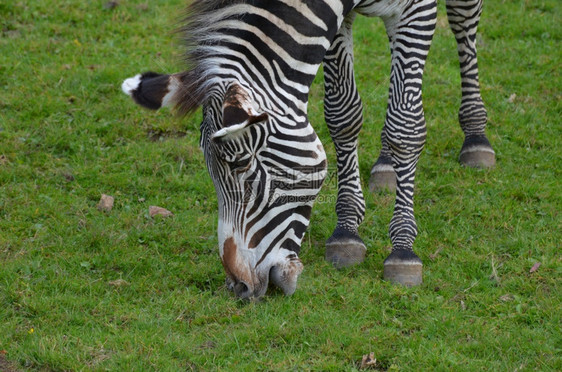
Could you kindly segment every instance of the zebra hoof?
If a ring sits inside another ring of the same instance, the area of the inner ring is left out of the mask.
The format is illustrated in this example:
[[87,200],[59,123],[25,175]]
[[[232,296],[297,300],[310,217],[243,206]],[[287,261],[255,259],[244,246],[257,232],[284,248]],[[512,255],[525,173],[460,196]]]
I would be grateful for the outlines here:
[[385,259],[383,276],[384,280],[390,281],[392,283],[397,283],[409,287],[420,285],[422,282],[422,269],[423,265],[421,259],[416,254],[410,251],[397,250],[399,251],[394,251]]
[[464,143],[459,156],[459,161],[462,165],[475,168],[490,168],[494,167],[496,162],[495,153],[488,140],[485,136],[472,136],[465,139]]
[[495,153],[490,149],[492,151],[480,151],[480,150],[469,152],[464,152],[460,154],[460,158],[459,160],[462,165],[474,168],[491,168],[495,166]]
[[372,168],[369,183],[369,189],[372,193],[379,192],[387,192],[394,193],[396,189],[396,175],[394,170],[391,164],[381,164],[380,165],[378,161]]
[[364,261],[366,253],[366,247],[364,243],[358,235],[344,229],[338,227],[327,241],[326,244],[325,260],[332,263],[335,268],[339,269],[356,265]]

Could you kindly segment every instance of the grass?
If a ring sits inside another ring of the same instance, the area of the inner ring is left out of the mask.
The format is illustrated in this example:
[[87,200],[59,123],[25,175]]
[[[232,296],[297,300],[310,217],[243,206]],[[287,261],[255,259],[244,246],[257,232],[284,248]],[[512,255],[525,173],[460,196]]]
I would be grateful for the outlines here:
[[[480,28],[479,57],[483,97],[489,112],[488,134],[497,154],[497,168],[487,171],[461,168],[456,160],[463,139],[456,117],[461,95],[455,41],[447,27],[444,4],[440,4],[438,27],[426,69],[423,91],[429,138],[418,169],[415,213],[420,231],[414,247],[425,263],[424,284],[411,290],[382,282],[382,263],[390,243],[386,232],[393,205],[392,195],[366,195],[368,211],[360,232],[369,248],[367,260],[358,267],[337,272],[323,261],[323,245],[335,225],[334,202],[335,182],[328,182],[315,208],[301,256],[305,266],[296,294],[288,298],[274,291],[259,303],[239,302],[226,289],[216,246],[217,201],[198,146],[198,117],[179,120],[166,111],[154,113],[140,109],[119,91],[120,81],[143,70],[180,71],[182,50],[172,32],[184,1],[154,2],[124,1],[111,10],[101,2],[8,0],[0,4],[0,357],[0,369],[54,371],[81,370],[356,370],[363,355],[374,352],[379,370],[562,370],[560,241],[562,237],[560,170],[562,151],[560,53],[562,7],[557,0],[487,2]],[[358,18],[355,30],[356,72],[365,108],[365,125],[360,141],[360,167],[365,184],[378,151],[387,94],[389,63],[387,43],[381,20]],[[334,154],[322,117],[322,84],[318,78],[311,95],[310,116],[334,163]],[[108,214],[95,209],[102,192],[116,197],[115,208]],[[159,205],[174,212],[174,218],[149,218],[148,205]],[[533,274],[529,269],[540,261],[541,265]]]

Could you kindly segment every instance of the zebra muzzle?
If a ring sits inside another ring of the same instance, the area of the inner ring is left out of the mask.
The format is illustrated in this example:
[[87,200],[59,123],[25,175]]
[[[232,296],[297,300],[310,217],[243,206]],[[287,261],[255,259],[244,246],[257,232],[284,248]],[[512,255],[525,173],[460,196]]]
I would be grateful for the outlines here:
[[272,283],[283,291],[285,295],[292,295],[295,291],[297,287],[297,281],[299,276],[302,272],[303,266],[299,259],[295,259],[297,260],[292,260],[287,263],[279,264],[275,265],[270,269],[269,278]]

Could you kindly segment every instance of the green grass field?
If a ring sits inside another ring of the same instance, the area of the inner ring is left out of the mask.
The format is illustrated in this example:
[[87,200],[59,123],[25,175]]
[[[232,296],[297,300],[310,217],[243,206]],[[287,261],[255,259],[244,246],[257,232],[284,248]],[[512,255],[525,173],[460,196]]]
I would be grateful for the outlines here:
[[[217,200],[198,145],[200,116],[181,120],[165,110],[155,113],[140,108],[120,91],[121,80],[142,71],[176,72],[182,68],[182,50],[175,30],[185,1],[120,1],[116,8],[104,8],[105,1],[4,1],[0,5],[0,370],[72,371],[285,370],[358,370],[362,356],[374,352],[377,370],[549,371],[562,369],[562,264],[559,245],[562,239],[562,103],[562,16],[562,4],[557,0],[487,1],[479,30],[479,61],[483,96],[489,115],[488,135],[497,153],[497,168],[488,171],[461,168],[456,160],[463,139],[456,115],[461,98],[456,45],[441,0],[437,30],[425,72],[424,101],[429,137],[417,171],[416,214],[420,231],[414,247],[424,262],[424,285],[409,289],[382,282],[382,264],[390,244],[387,232],[394,201],[392,195],[366,195],[368,211],[360,232],[369,249],[366,261],[358,267],[337,271],[324,261],[324,244],[335,225],[335,180],[324,185],[300,254],[305,267],[296,293],[290,298],[271,290],[261,303],[238,301],[225,287],[216,238]],[[365,186],[380,147],[379,140],[386,106],[389,65],[387,40],[381,20],[358,18],[355,30],[356,72],[365,108],[365,123],[360,142],[360,167]],[[322,83],[319,75],[311,93],[310,117],[328,152],[330,164],[335,164],[334,153],[322,116]],[[108,214],[95,209],[102,193],[115,196],[115,208]],[[158,205],[174,212],[172,218],[150,218],[147,206]]]

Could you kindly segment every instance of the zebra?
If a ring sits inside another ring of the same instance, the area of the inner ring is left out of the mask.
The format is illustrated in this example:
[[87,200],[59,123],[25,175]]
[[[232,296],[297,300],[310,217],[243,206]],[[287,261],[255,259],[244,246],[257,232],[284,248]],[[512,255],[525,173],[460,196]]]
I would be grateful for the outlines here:
[[[357,141],[363,121],[361,100],[356,87],[353,66],[352,24],[357,14],[383,18],[390,44],[391,72],[387,113],[382,134],[382,150],[373,172],[374,177],[391,178],[396,184],[396,202],[389,228],[393,249],[384,262],[384,279],[408,286],[422,283],[422,262],[412,249],[417,230],[413,209],[415,168],[427,136],[421,94],[423,70],[435,28],[437,11],[435,0],[201,0],[190,3],[183,32],[188,46],[188,71],[168,75],[149,72],[124,80],[121,88],[137,103],[152,110],[171,105],[181,114],[189,114],[203,106],[200,143],[208,170],[215,187],[219,207],[218,228],[219,255],[226,274],[227,287],[241,298],[259,298],[266,293],[269,283],[276,285],[287,295],[294,294],[303,265],[298,256],[304,234],[309,224],[312,207],[327,173],[326,153],[307,117],[308,93],[320,65],[324,64],[325,88],[324,109],[326,122],[336,150],[337,160],[338,192],[336,204],[337,223],[326,243],[325,258],[337,268],[352,266],[364,261],[367,247],[357,232],[366,212],[358,166]],[[494,153],[485,136],[486,113],[480,97],[474,40],[483,0],[447,1],[448,16],[459,46],[463,94],[459,116],[466,138],[461,153],[461,163],[474,166],[488,166]]]

